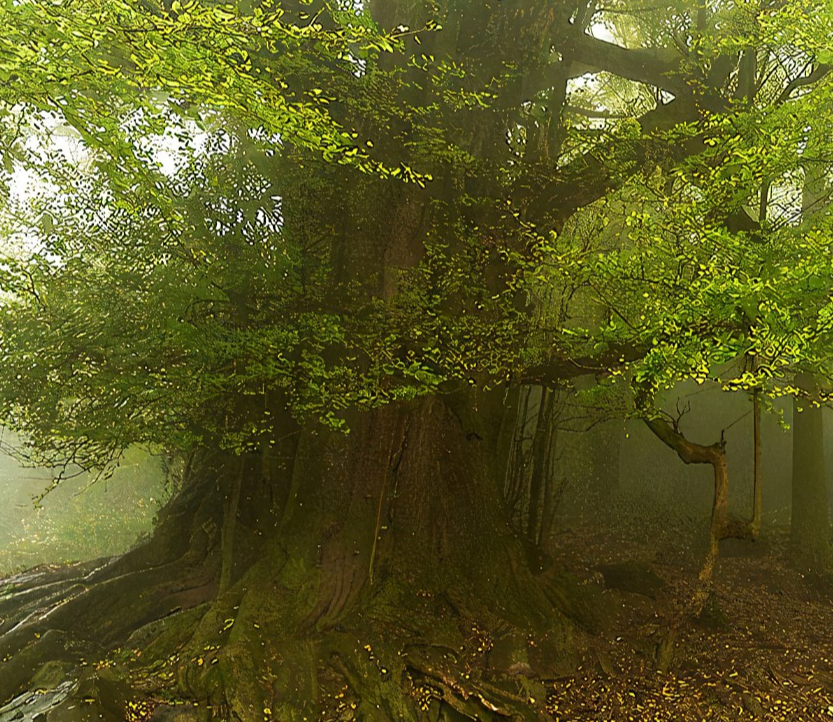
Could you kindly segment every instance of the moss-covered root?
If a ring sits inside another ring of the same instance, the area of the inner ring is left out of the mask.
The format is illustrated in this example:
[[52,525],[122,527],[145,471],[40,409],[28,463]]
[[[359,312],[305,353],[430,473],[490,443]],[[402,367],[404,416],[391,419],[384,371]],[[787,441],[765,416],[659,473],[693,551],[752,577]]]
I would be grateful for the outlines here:
[[[394,584],[377,590],[373,598],[333,627],[316,629],[289,627],[291,599],[274,591],[268,603],[264,596],[267,585],[258,585],[249,592],[239,585],[207,608],[180,613],[138,632],[130,641],[135,647],[122,653],[136,697],[151,700],[161,718],[191,722],[207,720],[236,720],[243,722],[342,720],[422,722],[426,720],[453,719],[461,720],[540,719],[544,690],[531,679],[538,647],[531,644],[529,635],[504,623],[500,630],[488,629],[489,621],[468,619],[442,595],[408,594]],[[295,610],[296,623],[304,615]]]

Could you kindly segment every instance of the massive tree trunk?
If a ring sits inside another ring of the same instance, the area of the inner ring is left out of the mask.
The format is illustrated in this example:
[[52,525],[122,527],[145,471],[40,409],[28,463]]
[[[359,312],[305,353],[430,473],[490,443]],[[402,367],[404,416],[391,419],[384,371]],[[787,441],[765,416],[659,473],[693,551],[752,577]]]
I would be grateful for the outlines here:
[[[132,702],[188,701],[188,714],[176,719],[333,719],[353,707],[355,718],[367,720],[419,719],[422,708],[448,706],[476,720],[497,711],[533,719],[535,705],[502,688],[500,680],[508,673],[552,675],[571,666],[576,631],[566,616],[592,624],[588,605],[566,579],[554,572],[535,577],[501,509],[485,443],[488,429],[466,424],[465,399],[430,398],[354,416],[349,436],[308,424],[278,442],[269,453],[235,457],[206,453],[191,463],[182,490],[165,511],[154,540],[120,559],[86,567],[24,575],[7,582],[2,608],[0,699],[24,695],[16,704],[26,710],[26,690],[35,685],[51,690],[57,705],[47,719],[60,719],[79,699],[102,719],[124,720]],[[60,685],[79,678],[78,688]]]
[[[257,452],[235,457],[218,442],[195,452],[151,542],[116,561],[20,576],[6,583],[0,605],[0,700],[14,700],[2,714],[45,715],[47,720],[92,719],[123,721],[154,705],[156,720],[388,720],[451,719],[538,718],[545,695],[517,693],[533,688],[505,675],[555,675],[572,665],[580,628],[593,625],[595,612],[589,586],[577,587],[555,569],[535,575],[497,493],[507,462],[501,454],[501,393],[441,393],[348,416],[349,435],[309,422],[296,427],[287,419]],[[298,182],[282,189],[283,231],[302,259],[299,285],[315,284],[315,309],[345,319],[396,298],[402,273],[418,265],[431,232],[452,251],[480,245],[473,267],[485,266],[484,299],[506,288],[505,262],[487,248],[525,251],[528,240],[514,213],[544,230],[561,227],[576,210],[604,196],[625,178],[607,168],[605,146],[577,152],[551,167],[565,135],[560,125],[568,80],[594,69],[673,91],[675,99],[646,112],[637,120],[646,137],[627,146],[618,167],[655,167],[653,130],[700,117],[700,83],[685,82],[683,55],[621,48],[581,32],[593,18],[592,3],[555,4],[448,4],[443,33],[424,33],[414,57],[433,54],[447,66],[433,82],[454,97],[437,135],[412,133],[409,103],[433,113],[418,97],[430,91],[422,66],[394,53],[380,61],[402,71],[369,90],[406,113],[361,119],[386,166],[424,162],[437,181],[429,188],[346,175],[347,171],[287,152]],[[527,107],[542,92],[550,105],[529,168],[514,177],[518,157],[505,139],[528,114]],[[427,3],[372,2],[367,5],[384,27],[417,27],[432,14]],[[725,517],[725,469],[714,447],[712,451],[716,482],[715,526]],[[232,299],[229,322],[244,327],[254,318],[247,291]],[[500,99],[482,110],[462,102],[481,87],[500,86]],[[476,69],[472,88],[455,80],[446,56]],[[449,307],[461,318],[459,297],[438,300]],[[550,513],[543,505],[534,512],[535,526]],[[545,476],[538,477],[535,498],[540,499]],[[454,142],[466,153],[444,152]],[[286,411],[274,400],[273,417]],[[694,153],[696,139],[679,152]],[[538,472],[544,474],[545,446]]]

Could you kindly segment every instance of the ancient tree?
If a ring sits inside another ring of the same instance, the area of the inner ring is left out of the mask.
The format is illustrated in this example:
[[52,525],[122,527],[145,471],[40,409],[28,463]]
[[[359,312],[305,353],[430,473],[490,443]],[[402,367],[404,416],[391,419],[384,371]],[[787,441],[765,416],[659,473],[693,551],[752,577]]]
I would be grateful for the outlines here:
[[[651,416],[653,395],[684,377],[738,389],[790,394],[798,367],[823,379],[828,369],[830,270],[826,212],[797,225],[791,193],[809,161],[806,131],[829,100],[824,23],[808,26],[790,5],[611,2],[293,2],[32,2],[3,9],[3,146],[7,174],[26,170],[45,181],[6,204],[9,247],[3,266],[1,419],[26,435],[37,460],[107,468],[129,444],[149,444],[174,458],[177,491],[149,542],[117,560],[25,579],[2,603],[0,699],[46,681],[107,719],[122,719],[129,704],[189,703],[187,719],[422,719],[424,715],[534,719],[543,702],[532,679],[566,670],[603,612],[590,590],[534,560],[501,500],[519,384],[556,389],[578,376],[592,379],[589,401],[618,414]],[[783,213],[766,218],[755,212],[761,197],[778,191]],[[755,371],[726,374],[727,362],[753,354]],[[815,139],[812,162],[826,163],[830,149]]]

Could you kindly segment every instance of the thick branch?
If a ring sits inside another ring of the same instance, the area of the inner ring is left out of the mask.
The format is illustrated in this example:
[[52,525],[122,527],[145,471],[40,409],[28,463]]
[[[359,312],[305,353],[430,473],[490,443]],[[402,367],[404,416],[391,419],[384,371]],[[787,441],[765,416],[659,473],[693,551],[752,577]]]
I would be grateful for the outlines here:
[[499,102],[502,107],[513,107],[534,97],[539,93],[550,89],[565,79],[572,79],[588,74],[607,72],[626,79],[666,90],[677,96],[691,93],[680,71],[681,56],[674,50],[629,49],[577,31],[570,25],[568,30],[559,34],[554,43],[561,57],[559,62],[545,64],[525,73],[521,81],[503,93]]
[[789,100],[793,92],[798,88],[816,83],[829,74],[833,67],[826,64],[818,64],[812,72],[807,75],[792,79],[785,87],[775,102],[777,106]]
[[571,379],[590,374],[608,375],[611,369],[631,363],[642,359],[647,351],[645,347],[628,345],[611,347],[605,352],[597,356],[592,356],[569,358],[564,357],[554,358],[542,364],[526,368],[517,380],[521,383],[540,385],[549,388],[559,388],[564,386],[565,382]]
[[[549,219],[557,228],[580,208],[587,206],[607,194],[622,181],[621,174],[615,181],[611,176],[614,170],[621,170],[621,162],[616,169],[611,167],[610,158],[620,140],[614,140],[593,149],[564,168],[538,190],[533,190],[534,196],[527,209],[527,219],[534,223]],[[677,162],[683,157],[699,152],[703,145],[695,139],[669,149],[667,142],[661,139],[652,139],[651,135],[654,131],[671,128],[680,123],[694,121],[699,118],[699,112],[695,104],[687,98],[659,106],[637,119],[643,130],[643,138],[633,142],[632,157],[634,172],[642,168],[646,161],[656,164],[657,159],[670,154]],[[518,196],[527,196],[530,192],[519,191]]]
[[644,418],[644,422],[653,433],[667,446],[676,452],[680,459],[687,464],[696,464],[703,463],[714,464],[723,453],[724,444],[720,442],[707,446],[694,443],[689,441],[666,421],[660,417]]
[[688,87],[680,73],[680,55],[674,50],[630,49],[582,33],[564,32],[555,41],[556,48],[563,58],[576,64],[575,71],[588,72],[607,72],[632,81],[643,83],[669,91],[675,94],[688,93]]

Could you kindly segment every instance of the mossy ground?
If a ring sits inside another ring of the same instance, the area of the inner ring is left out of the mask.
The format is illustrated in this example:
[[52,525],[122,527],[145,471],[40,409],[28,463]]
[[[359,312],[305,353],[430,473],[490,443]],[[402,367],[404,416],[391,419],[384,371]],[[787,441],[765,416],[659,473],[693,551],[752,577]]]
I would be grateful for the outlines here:
[[[282,684],[304,679],[308,687],[297,687],[297,694],[317,695],[318,704],[307,706],[308,714],[286,714],[297,707],[298,697],[281,709],[281,692],[274,687],[273,707],[264,707],[254,719],[378,720],[462,720],[539,719],[578,722],[604,720],[767,720],[774,722],[831,719],[833,708],[833,645],[826,631],[833,627],[830,586],[826,578],[808,579],[789,566],[783,528],[769,527],[763,543],[734,543],[724,546],[709,601],[701,616],[681,634],[671,670],[666,675],[655,672],[656,646],[666,623],[691,591],[702,549],[702,529],[669,527],[646,535],[644,526],[603,530],[595,525],[567,530],[555,541],[560,561],[581,583],[603,590],[603,608],[610,613],[591,634],[578,630],[570,640],[561,633],[529,634],[494,617],[462,619],[452,598],[395,587],[378,591],[376,604],[345,619],[341,627],[294,640],[291,654],[285,647],[280,664],[297,666],[293,674],[283,673]],[[140,685],[150,699],[170,705],[165,695],[182,664],[200,667],[199,659],[178,657]],[[138,682],[149,658],[169,652],[156,644],[124,669]],[[652,581],[644,590],[617,583],[617,570],[638,568],[638,577]],[[193,708],[186,717],[157,717],[163,719],[198,720],[207,711]],[[209,649],[201,665],[210,666],[213,659],[230,653]],[[185,630],[190,625],[185,614],[170,627]]]
[[[706,527],[633,518],[613,528],[594,523],[564,529],[553,542],[554,569],[533,579],[537,589],[557,589],[548,596],[576,612],[584,607],[587,623],[564,624],[565,614],[553,614],[550,625],[522,625],[496,612],[497,599],[474,600],[462,584],[427,589],[392,577],[367,587],[336,623],[304,623],[304,570],[275,558],[255,566],[219,598],[143,626],[118,648],[98,656],[88,647],[72,647],[66,638],[49,631],[31,648],[33,681],[16,709],[39,710],[46,722],[94,719],[114,722],[313,721],[557,720],[563,722],[646,720],[719,721],[756,719],[780,722],[829,719],[833,698],[833,612],[829,579],[804,577],[789,565],[785,529],[765,526],[763,542],[724,542],[708,602],[699,617],[682,631],[669,673],[656,673],[656,648],[669,621],[691,593],[702,557]],[[11,719],[15,708],[0,708],[0,720]],[[57,648],[76,653],[49,657]]]

